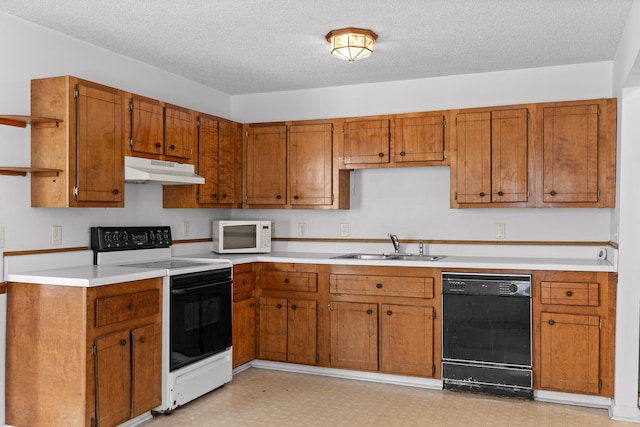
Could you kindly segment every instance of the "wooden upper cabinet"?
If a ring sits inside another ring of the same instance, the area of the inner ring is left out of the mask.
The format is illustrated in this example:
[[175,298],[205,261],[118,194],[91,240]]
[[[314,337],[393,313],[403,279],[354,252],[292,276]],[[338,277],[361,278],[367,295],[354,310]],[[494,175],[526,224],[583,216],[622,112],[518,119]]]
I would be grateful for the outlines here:
[[459,205],[470,204],[526,203],[529,197],[528,158],[528,109],[487,110],[459,113],[456,117],[456,157],[452,171],[452,177],[455,184],[453,201]]
[[132,94],[129,106],[130,113],[129,130],[129,155],[170,160],[185,163],[192,163],[196,141],[197,122],[195,113],[190,110],[151,99]]
[[484,203],[490,201],[491,187],[491,112],[481,112],[477,113],[459,113],[456,120],[456,142],[457,146],[456,159],[457,166],[456,173],[456,181],[457,185],[456,196],[457,203]]
[[57,127],[32,127],[31,134],[32,167],[58,169],[63,171],[55,180],[49,177],[32,175],[32,207],[124,207],[124,166],[122,148],[124,121],[124,92],[69,76],[60,77],[32,80],[31,93],[31,109],[33,115],[61,118],[63,122]]
[[393,130],[394,146],[394,159],[396,163],[413,162],[440,161],[444,161],[444,146],[446,121],[444,115],[439,113],[434,115],[425,115],[414,117],[396,116],[394,122]]
[[[606,139],[605,134],[610,134],[612,115],[608,110],[603,118],[603,109],[611,110],[611,106],[597,102],[578,105],[548,106],[543,108],[543,146],[543,203],[586,203],[613,206],[613,200],[607,200],[611,191],[607,189],[607,184],[603,179],[615,165],[615,132]],[[608,179],[615,184],[615,172]]]
[[382,164],[390,162],[390,120],[386,118],[380,119],[346,121],[343,126],[344,141],[343,144],[343,160],[345,165],[356,164]]
[[241,193],[242,189],[241,185],[242,173],[242,147],[241,128],[238,123],[220,120],[219,125],[218,158],[218,202],[221,207],[241,207]]
[[289,202],[292,205],[311,206],[332,204],[333,144],[333,124],[290,125],[289,132]]
[[218,167],[219,155],[219,122],[214,118],[199,116],[198,139],[199,144],[198,156],[199,174],[204,177],[206,183],[198,185],[198,200],[200,204],[217,204],[219,199],[219,171]]
[[248,126],[246,131],[245,162],[245,205],[285,205],[287,201],[287,167],[287,138],[286,125],[256,126]]
[[133,155],[148,154],[159,156],[164,154],[164,106],[158,101],[133,95],[130,101],[130,138],[129,143],[131,151]]

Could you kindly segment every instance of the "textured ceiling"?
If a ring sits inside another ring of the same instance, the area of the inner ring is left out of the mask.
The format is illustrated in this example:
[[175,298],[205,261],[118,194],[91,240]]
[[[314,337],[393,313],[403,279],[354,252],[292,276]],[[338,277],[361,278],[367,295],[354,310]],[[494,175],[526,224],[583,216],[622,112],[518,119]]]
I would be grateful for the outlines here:
[[[299,0],[105,0],[0,0],[0,10],[90,43],[136,59],[231,95],[357,84],[612,60],[633,0],[325,0],[321,1]],[[369,58],[351,63],[331,57],[325,36],[330,30],[349,26],[369,28],[379,35],[374,54]]]

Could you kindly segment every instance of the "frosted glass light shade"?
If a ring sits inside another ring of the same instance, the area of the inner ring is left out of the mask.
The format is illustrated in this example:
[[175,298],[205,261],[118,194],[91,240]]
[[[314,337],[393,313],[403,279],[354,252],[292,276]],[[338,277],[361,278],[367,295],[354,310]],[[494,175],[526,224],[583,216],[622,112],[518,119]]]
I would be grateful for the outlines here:
[[374,42],[377,38],[377,34],[370,30],[350,27],[350,28],[339,29],[330,31],[326,36],[327,41],[331,44],[331,54],[339,58],[352,62],[358,59],[366,58],[373,52],[374,46]]

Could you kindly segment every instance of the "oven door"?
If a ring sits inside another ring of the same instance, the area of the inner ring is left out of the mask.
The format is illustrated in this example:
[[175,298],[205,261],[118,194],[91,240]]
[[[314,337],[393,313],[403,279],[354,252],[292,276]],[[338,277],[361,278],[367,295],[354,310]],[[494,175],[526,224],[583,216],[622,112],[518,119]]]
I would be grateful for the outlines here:
[[443,359],[461,361],[459,360],[531,367],[530,302],[528,297],[443,294]]
[[226,268],[218,270],[180,275],[171,276],[170,323],[170,372],[230,348],[232,344],[232,288],[231,269]]

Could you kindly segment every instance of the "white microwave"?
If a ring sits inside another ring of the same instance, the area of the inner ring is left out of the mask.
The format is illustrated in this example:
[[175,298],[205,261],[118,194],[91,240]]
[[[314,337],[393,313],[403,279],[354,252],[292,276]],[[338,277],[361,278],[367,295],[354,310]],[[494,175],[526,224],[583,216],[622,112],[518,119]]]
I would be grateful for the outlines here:
[[213,226],[213,251],[217,253],[266,253],[271,252],[271,221],[237,220],[213,220],[212,224]]

